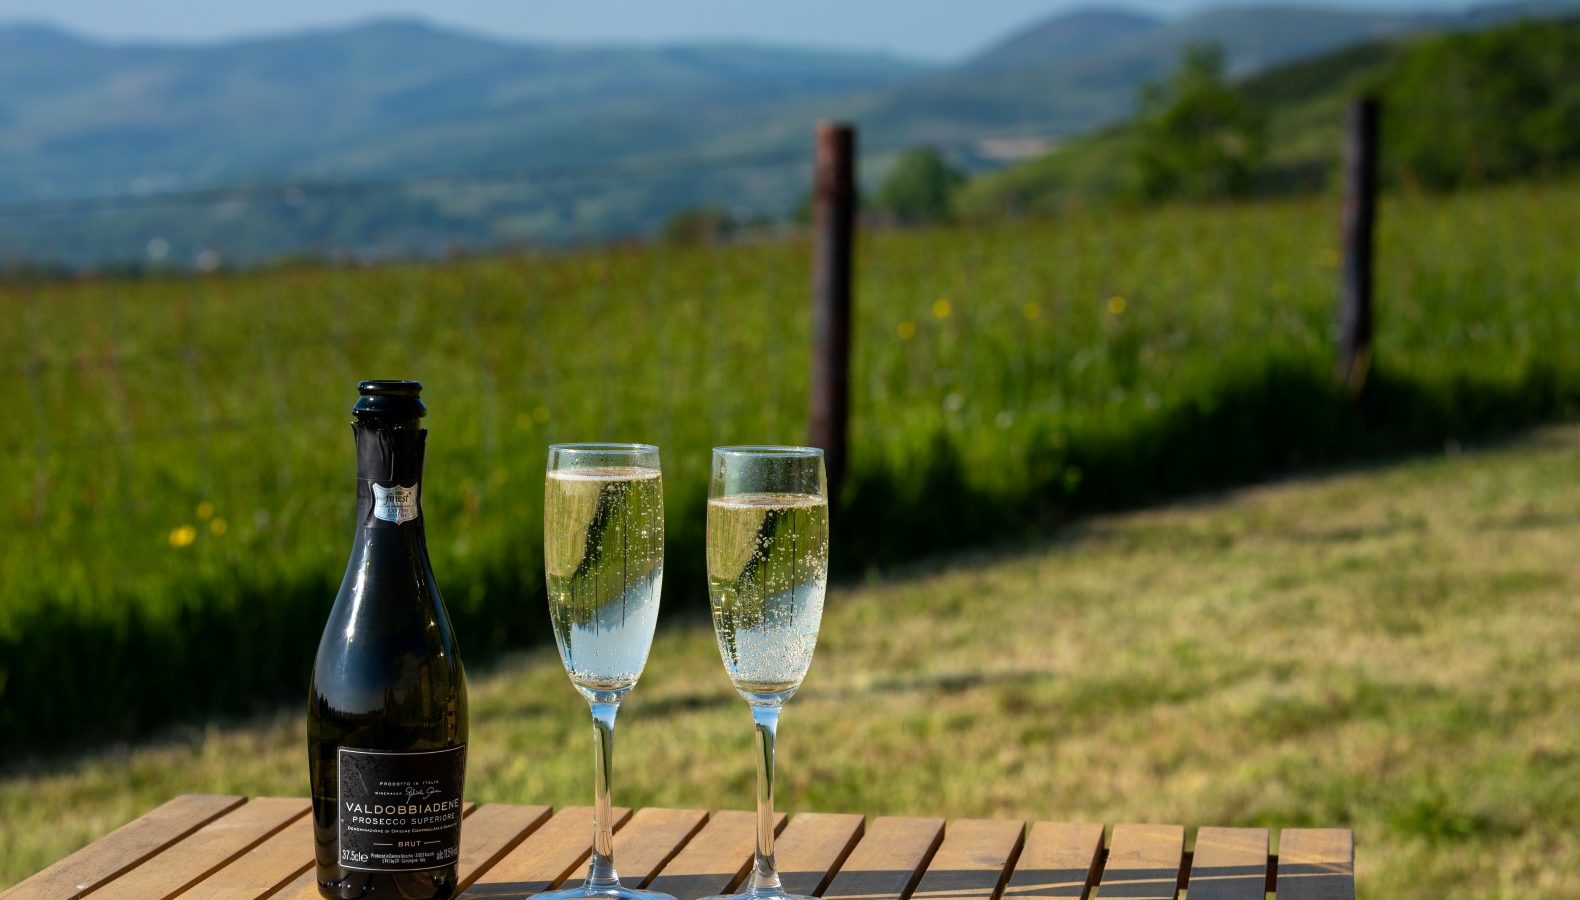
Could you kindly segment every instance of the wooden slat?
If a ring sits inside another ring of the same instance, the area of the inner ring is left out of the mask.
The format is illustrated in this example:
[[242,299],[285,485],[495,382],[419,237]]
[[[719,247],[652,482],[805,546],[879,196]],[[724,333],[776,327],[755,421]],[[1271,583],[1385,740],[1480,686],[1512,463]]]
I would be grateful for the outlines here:
[[1076,900],[1083,897],[1087,887],[1095,881],[1095,872],[1101,857],[1103,837],[1103,825],[1099,823],[1066,823],[1036,822],[1031,827],[1013,873],[1003,893],[1004,900]]
[[252,800],[229,813],[210,822],[164,851],[149,858],[102,889],[119,900],[163,900],[176,895],[219,869],[294,820],[307,814],[310,805],[305,798],[265,798]]
[[708,818],[706,811],[656,808],[646,808],[635,813],[617,835],[615,843],[615,863],[623,884],[634,887],[645,886],[674,858],[694,835],[702,829]]
[[463,820],[460,856],[458,860],[458,887],[463,890],[496,864],[510,851],[550,819],[551,808],[543,805],[519,806],[500,804],[488,804],[477,808]]
[[211,795],[183,795],[175,798],[54,864],[14,887],[4,895],[9,900],[64,900],[77,897],[104,884],[195,831],[214,819],[245,803],[244,797]]
[[944,826],[942,819],[881,817],[870,822],[865,833],[825,892],[824,900],[898,900],[908,895],[941,842]]
[[855,846],[862,833],[863,817],[859,815],[814,813],[800,813],[793,818],[776,839],[776,861],[784,890],[789,894],[797,896],[819,895],[832,879],[834,874]]
[[[787,892],[846,900],[992,900],[1002,889],[1002,900],[1073,900],[1098,878],[1092,900],[1174,900],[1182,866],[1184,830],[1176,825],[1116,825],[1105,861],[1101,825],[1037,822],[1025,834],[1019,821],[959,820],[945,827],[938,819],[879,818],[864,827],[861,815],[799,815],[787,829],[779,816],[778,860]],[[289,900],[317,900],[312,857],[312,825],[307,800],[190,795],[176,798],[0,895],[9,900],[97,897],[238,900],[268,895]],[[465,897],[520,900],[576,877],[591,849],[590,809],[576,807],[551,817],[546,806],[466,805],[459,873]],[[624,880],[691,900],[736,888],[750,869],[754,841],[754,814],[651,808],[635,815],[617,810],[617,859]],[[1288,829],[1280,837],[1276,882],[1278,900],[1354,900],[1354,833],[1341,829]],[[1261,900],[1268,881],[1267,830],[1202,827],[1197,833],[1188,886],[1189,900]]]
[[1269,835],[1266,829],[1202,827],[1197,832],[1188,887],[1189,900],[1264,900],[1266,891]]
[[1353,832],[1346,829],[1286,829],[1281,831],[1276,886],[1278,900],[1355,900]]
[[313,857],[312,838],[309,842],[308,864],[299,875],[271,894],[263,895],[272,900],[313,900],[321,897],[318,891],[316,881],[316,861]]
[[311,815],[304,815],[179,896],[183,900],[254,900],[276,890],[298,876],[313,864],[313,820]]
[[[592,838],[592,811],[590,807],[570,807],[560,811],[491,867],[483,871],[463,896],[469,900],[491,898],[516,900],[554,887],[574,873],[590,854]],[[622,825],[630,816],[630,809],[618,808],[613,812],[616,826]]]
[[[321,900],[316,881],[317,872],[316,867],[314,840],[310,833],[308,839],[303,846],[307,864],[298,876],[277,889],[271,894],[265,894],[272,900]],[[462,806],[463,823],[476,808],[475,804],[468,802]],[[463,856],[468,839],[465,823],[462,832]]]
[[920,882],[912,894],[913,900],[993,900],[1021,846],[1024,829],[1024,822],[1005,820],[964,819],[951,821],[947,826],[943,842],[932,858]]
[[[726,892],[743,877],[753,861],[756,841],[755,832],[756,813],[741,811],[722,811],[713,815],[707,824],[660,872],[651,882],[651,889],[673,895],[679,900],[690,900]],[[782,826],[785,816],[778,812],[775,825],[776,830]]]
[[1128,900],[1175,900],[1183,858],[1184,830],[1180,825],[1139,825],[1123,824],[1114,826],[1109,853],[1098,889],[1093,896],[1102,900],[1121,898]]

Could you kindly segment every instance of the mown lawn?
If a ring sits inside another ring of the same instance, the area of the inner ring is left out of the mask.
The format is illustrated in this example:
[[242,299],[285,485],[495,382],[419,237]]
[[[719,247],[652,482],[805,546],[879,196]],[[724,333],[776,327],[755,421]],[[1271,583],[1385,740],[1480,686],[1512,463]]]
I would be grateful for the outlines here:
[[[782,806],[788,809],[1270,825],[1351,824],[1357,831],[1361,893],[1372,898],[1514,898],[1580,896],[1580,460],[1580,426],[1562,426],[1487,451],[1446,453],[1381,469],[1283,483],[1152,511],[1090,520],[1050,540],[959,559],[833,593],[815,666],[782,729]],[[294,707],[262,720],[175,732],[157,741],[10,771],[0,783],[0,884],[10,883],[178,791],[305,794],[303,718]],[[709,630],[680,616],[661,636],[622,722],[615,797],[623,803],[745,808],[753,780],[747,713],[726,685]],[[551,651],[537,651],[473,673],[471,796],[477,800],[583,803],[590,790],[590,747],[584,712]]]

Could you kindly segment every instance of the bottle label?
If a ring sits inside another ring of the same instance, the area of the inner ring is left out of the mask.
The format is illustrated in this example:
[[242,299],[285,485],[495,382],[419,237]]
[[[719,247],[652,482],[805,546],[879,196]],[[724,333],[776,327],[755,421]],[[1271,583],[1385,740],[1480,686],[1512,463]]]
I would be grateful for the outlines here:
[[339,775],[338,848],[340,866],[350,870],[378,872],[426,870],[450,865],[458,860],[465,759],[465,744],[455,748],[429,752],[384,752],[338,748]]
[[385,487],[373,482],[372,487],[374,497],[373,510],[375,518],[398,524],[418,518],[417,483],[407,486],[395,485]]

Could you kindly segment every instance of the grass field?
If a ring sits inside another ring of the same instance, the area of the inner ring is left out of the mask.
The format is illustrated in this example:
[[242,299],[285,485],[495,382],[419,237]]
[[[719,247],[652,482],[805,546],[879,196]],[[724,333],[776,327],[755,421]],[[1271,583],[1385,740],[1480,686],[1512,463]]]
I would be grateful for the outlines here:
[[[1524,898],[1580,895],[1580,513],[1580,425],[1541,431],[1501,447],[1262,487],[1146,512],[1092,519],[1039,541],[913,569],[891,579],[832,592],[814,667],[781,730],[781,804],[785,809],[1275,825],[1352,825],[1357,832],[1360,893],[1369,898]],[[1,884],[13,881],[179,791],[304,794],[304,721],[295,707],[254,721],[175,731],[156,741],[24,768],[0,780]],[[615,798],[625,804],[746,808],[753,784],[749,716],[726,682],[709,629],[683,613],[670,615],[620,725]],[[580,803],[590,792],[590,734],[584,710],[551,651],[529,653],[474,672],[470,796],[478,800]],[[34,827],[46,808],[51,828]]]
[[[0,424],[0,451],[10,475],[0,483],[0,731],[39,749],[143,731],[161,722],[300,695],[326,603],[344,566],[353,496],[348,411],[360,377],[420,377],[428,386],[432,433],[425,493],[436,569],[474,660],[524,645],[542,633],[540,535],[543,447],[554,440],[647,440],[664,447],[672,585],[699,585],[701,504],[708,447],[725,442],[793,442],[803,439],[809,337],[807,243],[797,239],[720,247],[629,247],[368,270],[301,268],[200,278],[0,286],[0,388],[14,402]],[[1380,233],[1378,347],[1369,406],[1354,406],[1330,379],[1338,204],[1328,197],[1255,205],[1082,212],[1057,220],[864,235],[860,246],[851,483],[841,503],[847,572],[880,570],[922,553],[993,540],[1085,511],[1124,507],[1321,464],[1503,431],[1562,416],[1580,403],[1580,266],[1569,236],[1580,232],[1580,182],[1435,197],[1388,197]]]

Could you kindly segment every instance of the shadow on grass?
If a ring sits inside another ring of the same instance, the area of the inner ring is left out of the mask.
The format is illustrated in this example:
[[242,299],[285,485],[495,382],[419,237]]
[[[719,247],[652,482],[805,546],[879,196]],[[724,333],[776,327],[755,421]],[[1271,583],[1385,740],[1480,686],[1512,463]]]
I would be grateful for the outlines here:
[[1498,382],[1455,378],[1427,384],[1378,371],[1361,397],[1353,397],[1310,366],[1274,364],[1250,376],[1225,381],[1198,400],[1116,429],[1091,428],[1034,439],[1029,482],[1010,495],[989,495],[973,487],[957,447],[943,436],[936,438],[924,470],[906,476],[884,471],[856,471],[833,524],[840,543],[834,562],[846,573],[935,553],[990,544],[1048,530],[1083,514],[1134,508],[1193,494],[1241,486],[1296,472],[1344,464],[1375,462],[1423,451],[1440,451],[1448,441],[1493,439],[1580,413],[1580,385],[1566,385],[1553,368],[1533,365],[1518,377]]
[[[1036,435],[1025,483],[1008,493],[977,488],[950,439],[937,437],[922,472],[905,473],[857,468],[836,512],[836,566],[847,574],[1042,534],[1076,516],[1232,487],[1311,468],[1369,461],[1443,447],[1446,440],[1486,440],[1580,411],[1580,389],[1550,367],[1532,366],[1518,376],[1497,381],[1454,376],[1431,382],[1376,372],[1363,398],[1352,398],[1311,366],[1271,364],[1214,385],[1192,402],[1117,426]],[[335,572],[273,583],[191,583],[180,603],[141,604],[124,597],[118,618],[90,619],[64,604],[38,604],[0,635],[0,729],[11,752],[5,770],[25,763],[23,752],[54,752],[95,741],[145,734],[157,725],[202,716],[246,714],[303,696],[326,605],[336,588]],[[550,634],[540,585],[516,559],[497,559],[445,577],[453,619],[473,665]],[[666,558],[667,597],[704,598],[699,521],[670,528]]]

